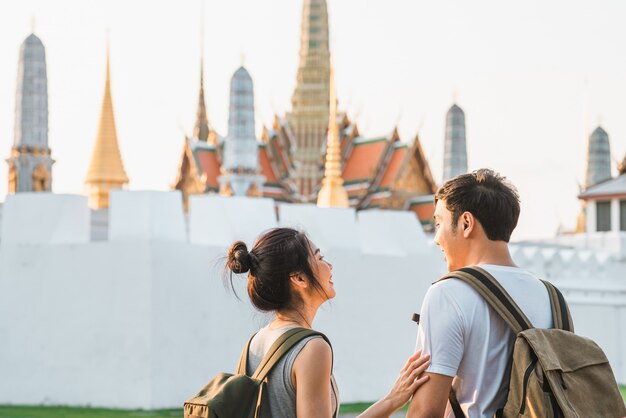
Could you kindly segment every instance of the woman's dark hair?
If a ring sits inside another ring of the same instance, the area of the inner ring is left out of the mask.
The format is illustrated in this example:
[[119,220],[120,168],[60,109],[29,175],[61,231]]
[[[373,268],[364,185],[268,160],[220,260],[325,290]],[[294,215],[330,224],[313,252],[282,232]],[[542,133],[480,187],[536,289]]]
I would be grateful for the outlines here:
[[470,212],[481,224],[488,239],[494,241],[502,241],[509,242],[511,235],[517,224],[520,212],[519,196],[515,187],[504,177],[489,169],[480,169],[473,172],[460,175],[449,180],[438,190],[435,196],[435,202],[441,200],[445,202],[445,206],[452,214],[452,227],[455,231],[460,215],[465,212]]
[[290,277],[294,274],[302,274],[312,285],[314,289],[324,292],[315,275],[311,266],[310,259],[313,255],[311,243],[304,233],[290,228],[275,228],[264,233],[257,240],[252,249],[248,251],[246,244],[241,240],[233,243],[227,254],[226,266],[230,271],[230,282],[232,287],[232,273],[239,274],[248,272],[248,294],[254,306],[261,311],[277,311],[287,309],[297,309],[298,300],[291,290]]

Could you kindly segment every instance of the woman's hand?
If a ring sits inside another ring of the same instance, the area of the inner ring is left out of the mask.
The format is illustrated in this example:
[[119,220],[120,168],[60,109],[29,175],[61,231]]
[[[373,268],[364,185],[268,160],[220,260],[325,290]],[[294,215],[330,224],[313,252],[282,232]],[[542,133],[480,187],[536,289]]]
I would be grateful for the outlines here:
[[422,356],[420,350],[410,357],[402,369],[394,385],[388,395],[374,404],[360,415],[357,418],[387,418],[407,403],[407,402],[420,386],[428,380],[429,376],[420,377],[430,364],[430,355]]
[[409,358],[400,373],[394,385],[389,393],[384,399],[391,404],[394,412],[403,407],[419,387],[428,380],[429,376],[420,376],[427,368],[430,364],[430,355],[421,356],[421,351],[418,351]]

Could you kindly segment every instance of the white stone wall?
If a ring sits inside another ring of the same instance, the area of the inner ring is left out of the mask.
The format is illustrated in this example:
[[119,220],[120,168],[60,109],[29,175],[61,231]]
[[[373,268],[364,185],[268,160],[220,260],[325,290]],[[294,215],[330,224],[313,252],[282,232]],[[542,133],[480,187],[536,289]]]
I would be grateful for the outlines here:
[[[245,278],[235,277],[234,282],[240,301],[222,284],[223,258],[230,243],[240,238],[251,245],[258,234],[279,224],[304,228],[332,264],[337,297],[321,308],[314,326],[327,333],[334,345],[336,375],[344,402],[371,401],[385,394],[414,346],[417,325],[410,321],[411,313],[419,311],[426,288],[446,270],[440,253],[421,229],[413,214],[381,211],[355,212],[351,209],[321,209],[311,205],[278,205],[278,215],[272,200],[207,196],[192,196],[187,222],[191,233],[187,232],[178,192],[113,192],[109,214],[88,211],[86,197],[48,194],[9,196],[2,208],[0,258],[0,404],[55,404],[137,408],[177,408],[217,372],[233,370],[245,340],[269,318],[253,310],[247,299]],[[532,245],[512,245],[515,262],[551,279],[562,289],[571,306],[578,333],[594,338],[605,351],[619,380],[626,383],[626,265],[614,254],[581,249]]]
[[[179,239],[182,210],[172,203],[176,193],[149,193],[119,192],[113,195],[109,223],[109,241],[78,240],[48,243],[42,237],[54,238],[54,233],[16,242],[13,238],[0,240],[0,349],[0,404],[56,404],[101,406],[125,408],[155,408],[178,407],[216,373],[233,369],[245,340],[268,319],[250,308],[245,291],[245,278],[234,278],[240,301],[222,285],[222,259],[229,244],[240,238],[251,244],[257,232],[277,225],[274,206],[263,200],[222,198],[207,196],[191,198],[189,224],[197,226],[192,239]],[[427,286],[444,270],[443,262],[432,263],[434,249],[424,243],[402,253],[377,252],[374,244],[365,245],[359,232],[357,218],[352,210],[328,210],[305,206],[288,208],[295,218],[303,210],[301,224],[322,247],[333,266],[338,297],[321,308],[315,326],[329,335],[335,349],[335,371],[344,401],[372,400],[384,395],[394,381],[396,373],[413,350],[416,328],[409,316],[418,309]],[[30,220],[21,215],[31,203],[20,195],[6,200],[3,225],[11,231],[30,228]],[[38,207],[74,207],[76,196],[46,195]],[[37,226],[48,232],[58,221],[58,213],[39,210]],[[403,216],[393,230],[414,231],[418,221]],[[337,231],[352,231],[341,246],[333,244]],[[90,233],[79,218],[74,236]],[[81,197],[84,208],[88,213],[86,199]],[[141,212],[126,205],[142,207]],[[372,217],[390,216],[384,212]]]
[[2,228],[2,222],[3,210],[4,204],[2,203],[0,203],[0,243],[2,240],[2,236],[1,232]]

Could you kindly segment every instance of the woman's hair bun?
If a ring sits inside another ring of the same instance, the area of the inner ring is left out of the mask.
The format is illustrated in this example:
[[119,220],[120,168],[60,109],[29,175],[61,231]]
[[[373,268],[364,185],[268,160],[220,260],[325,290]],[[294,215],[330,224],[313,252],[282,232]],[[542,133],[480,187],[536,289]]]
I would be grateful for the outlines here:
[[228,252],[227,259],[227,267],[234,273],[239,274],[248,272],[250,270],[251,260],[251,256],[247,249],[246,244],[242,241],[236,241],[230,248]]

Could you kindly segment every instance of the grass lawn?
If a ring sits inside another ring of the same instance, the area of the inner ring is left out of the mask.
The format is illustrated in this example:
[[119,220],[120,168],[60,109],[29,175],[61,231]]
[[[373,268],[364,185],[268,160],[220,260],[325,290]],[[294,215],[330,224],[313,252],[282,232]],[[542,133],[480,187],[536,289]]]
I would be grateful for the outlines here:
[[[182,409],[168,410],[145,411],[139,410],[122,410],[91,408],[65,407],[58,407],[52,406],[48,407],[28,406],[0,406],[0,418],[182,418],[183,414]],[[360,413],[367,409],[372,403],[354,403],[352,404],[342,404],[340,408],[340,413]]]
[[[91,408],[61,407],[14,406],[0,406],[0,418],[182,418],[183,414],[182,409],[149,411],[135,410],[118,410]],[[354,403],[352,404],[342,404],[340,408],[340,413],[360,413],[369,407],[372,403]],[[626,402],[626,385],[620,385],[619,388],[623,398]]]
[[365,411],[368,407],[372,405],[372,403],[354,403],[352,404],[341,404],[340,407],[340,413],[359,413]]
[[58,407],[5,406],[0,406],[0,418],[174,418],[182,418],[183,414],[182,409],[170,410],[151,411],[131,410],[117,410],[90,408]]
[[[0,406],[0,418],[182,418],[183,414],[182,409],[170,410],[145,411],[137,410],[118,410],[91,408],[61,407],[13,406]],[[342,404],[340,408],[340,413],[359,413],[367,409],[372,403],[355,403],[353,404]]]

